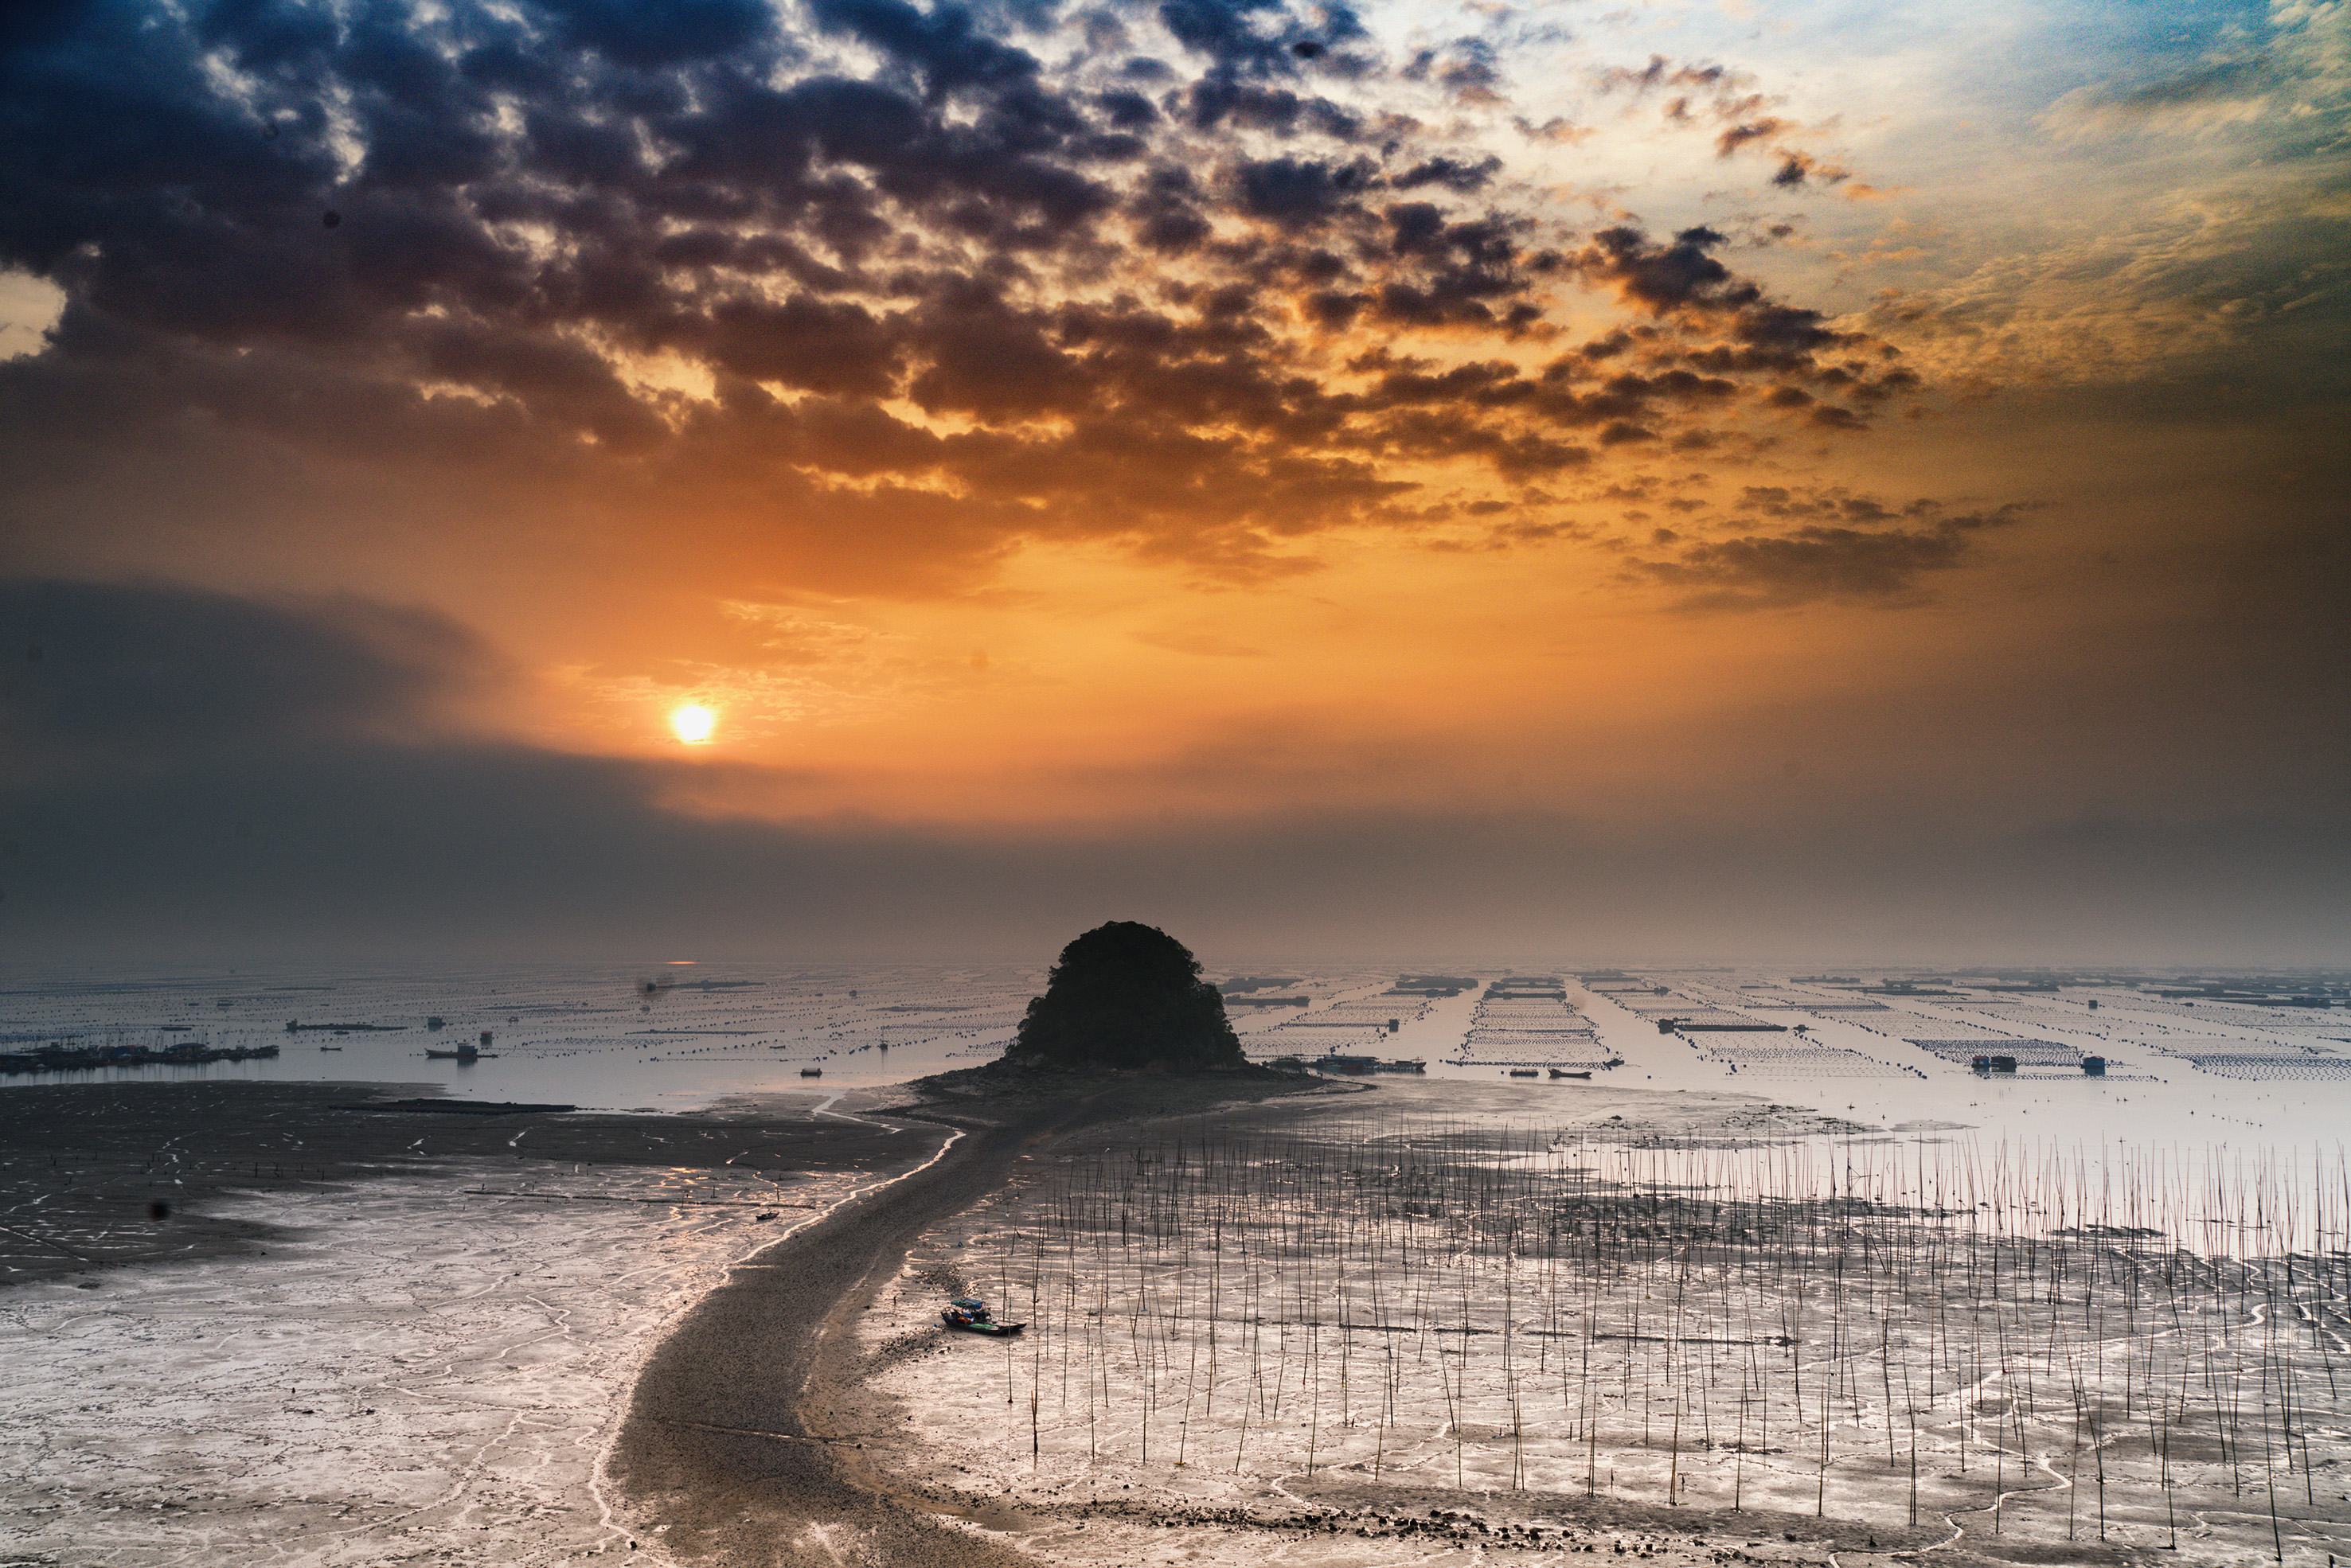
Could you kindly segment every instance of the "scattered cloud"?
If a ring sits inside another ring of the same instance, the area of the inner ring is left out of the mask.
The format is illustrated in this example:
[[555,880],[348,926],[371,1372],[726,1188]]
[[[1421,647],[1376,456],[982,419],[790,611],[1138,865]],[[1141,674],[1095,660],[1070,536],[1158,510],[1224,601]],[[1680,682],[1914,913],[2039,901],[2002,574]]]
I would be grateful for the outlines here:
[[2174,63],[2158,74],[2095,82],[2070,89],[2050,105],[2043,122],[2051,132],[2068,139],[2127,134],[2200,137],[2250,136],[2269,143],[2277,153],[2308,158],[2351,151],[2344,110],[2351,106],[2351,12],[2327,0],[2273,0],[2256,29],[2232,29],[2195,59]]
[[[1860,426],[1891,351],[1737,273],[1711,229],[1658,240],[1623,220],[1583,235],[1510,186],[1504,162],[1381,101],[1435,87],[1459,103],[1499,110],[1499,56],[1477,37],[1390,60],[1346,10],[1250,0],[1182,0],[1100,26],[1033,9],[831,0],[776,11],[741,0],[327,7],[280,0],[188,14],[104,0],[67,11],[0,61],[0,264],[63,295],[46,349],[7,363],[0,391],[33,413],[12,432],[22,451],[57,441],[78,411],[110,406],[118,442],[162,441],[194,419],[265,440],[445,471],[473,453],[606,497],[656,497],[736,536],[753,527],[846,562],[840,538],[919,532],[935,580],[969,580],[1025,540],[1100,538],[1219,575],[1294,570],[1294,557],[1264,542],[1366,522],[1436,472],[1514,483],[1587,464],[1597,447],[1692,436],[1692,420],[1773,419],[1775,388],[1803,383],[1810,424]],[[1641,374],[1583,389],[1581,362],[1539,352],[1612,293],[1647,324]],[[1406,338],[1442,364],[1365,387],[1329,371],[1353,350]],[[1704,412],[1662,380],[1680,373],[1724,389]],[[1479,384],[1476,396],[1431,395],[1455,371]],[[1732,89],[1684,68],[1656,84]]]
[[2351,344],[2351,11],[2339,5],[2279,0],[2261,17],[2179,32],[2198,42],[2185,51],[2172,44],[2104,61],[2109,73],[2034,107],[2034,140],[2045,188],[2021,187],[2017,171],[2004,171],[2001,189],[2010,213],[1970,246],[1946,233],[1934,249],[1963,261],[1945,275],[1886,291],[1849,324],[1904,342],[1918,368],[1946,385],[2100,384],[2196,375],[2228,361],[2302,391]]

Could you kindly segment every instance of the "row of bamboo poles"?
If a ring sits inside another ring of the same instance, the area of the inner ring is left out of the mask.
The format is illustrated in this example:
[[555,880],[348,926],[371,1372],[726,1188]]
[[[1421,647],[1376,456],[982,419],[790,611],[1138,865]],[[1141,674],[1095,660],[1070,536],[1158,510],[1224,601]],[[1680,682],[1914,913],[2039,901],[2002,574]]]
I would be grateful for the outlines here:
[[1071,1157],[1008,1202],[968,1264],[1032,1333],[1005,1348],[1005,1399],[1034,1464],[1052,1452],[1134,1466],[1355,1469],[1371,1477],[1483,1490],[1579,1490],[1707,1507],[1761,1506],[1974,1530],[2157,1540],[2253,1511],[2282,1561],[2289,1535],[2349,1511],[2322,1491],[2346,1431],[2336,1356],[2351,1350],[2351,1178],[2339,1150],[2317,1155],[1981,1143],[1945,1135],[1678,1141],[1398,1123],[1346,1141],[1194,1127]]

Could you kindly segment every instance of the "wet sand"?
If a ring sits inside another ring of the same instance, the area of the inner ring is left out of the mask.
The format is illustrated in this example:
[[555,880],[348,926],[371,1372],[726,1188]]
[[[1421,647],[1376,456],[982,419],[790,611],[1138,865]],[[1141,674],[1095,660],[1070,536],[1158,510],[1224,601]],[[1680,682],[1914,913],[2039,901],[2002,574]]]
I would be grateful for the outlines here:
[[[539,1565],[604,1552],[694,1565],[898,1563],[952,1568],[1172,1561],[1348,1568],[1604,1552],[1677,1563],[1817,1562],[1854,1568],[1925,1548],[1949,1563],[1980,1560],[1979,1542],[1755,1507],[1739,1513],[1531,1490],[1514,1497],[1345,1477],[1165,1475],[1109,1460],[1079,1479],[1029,1478],[1029,1446],[986,1369],[1002,1352],[935,1329],[936,1299],[975,1282],[1023,1188],[1057,1161],[1189,1116],[1223,1130],[1381,1124],[1401,1103],[1443,1113],[1426,1143],[1475,1151],[1482,1121],[1522,1115],[1522,1097],[1476,1086],[1217,1083],[1112,1078],[1004,1093],[970,1082],[860,1096],[779,1095],[687,1116],[466,1117],[337,1109],[413,1092],[358,1086],[82,1085],[16,1114],[0,1171],[22,1287],[0,1292],[26,1437],[0,1466],[19,1520],[0,1546],[61,1563],[157,1564],[191,1556],[366,1564],[431,1557]],[[1642,1139],[1841,1131],[1846,1124],[1746,1100],[1586,1087],[1573,1104]],[[2085,1541],[2064,1561],[2125,1560]],[[2038,1543],[2015,1542],[1999,1560],[2028,1561]]]
[[320,1190],[339,1183],[433,1170],[440,1161],[495,1159],[523,1168],[720,1169],[766,1174],[880,1172],[928,1156],[938,1139],[913,1124],[868,1123],[809,1113],[825,1096],[783,1094],[728,1101],[705,1113],[660,1116],[601,1113],[465,1115],[348,1106],[381,1106],[436,1092],[430,1085],[99,1082],[10,1087],[0,1102],[0,1286],[136,1264],[262,1256],[280,1233],[272,1226],[213,1211],[225,1196]]
[[433,1560],[549,1568],[604,1551],[656,1562],[616,1515],[600,1471],[646,1353],[739,1259],[935,1151],[946,1134],[937,1126],[876,1124],[820,1107],[835,1096],[784,1093],[686,1116],[479,1117],[338,1111],[335,1104],[413,1093],[355,1085],[89,1085],[12,1089],[0,1164],[10,1284],[0,1290],[0,1365],[12,1420],[0,1429],[0,1560],[132,1568],[194,1561],[367,1565]]
[[[1856,1150],[1919,1148],[1820,1111],[1743,1097],[1588,1085],[1543,1096],[1542,1137],[1520,1137],[1531,1100],[1507,1088],[1396,1082],[1343,1103],[1229,1111],[1209,1124],[1063,1140],[1052,1163],[924,1234],[862,1325],[876,1416],[867,1457],[979,1539],[1057,1568],[1172,1562],[1205,1568],[1404,1568],[1616,1554],[1677,1565],[1776,1562],[1830,1563],[2234,1563],[2273,1554],[2263,1489],[2275,1485],[2285,1562],[2314,1568],[2343,1550],[2325,1333],[2307,1327],[2297,1355],[2306,1477],[2316,1431],[2315,1479],[2267,1472],[2268,1451],[2249,1426],[2241,1474],[2211,1450],[2218,1434],[2167,1429],[2158,1460],[2145,1423],[2149,1362],[2131,1363],[2124,1292],[2155,1289],[2128,1260],[2086,1244],[2068,1263],[2069,1340],[2053,1352],[2052,1267],[2039,1274],[2040,1364],[2009,1354],[2027,1385],[1999,1382],[1997,1325],[1968,1314],[1980,1274],[1896,1280],[1853,1262],[1924,1216],[1852,1206]],[[1791,1162],[1809,1145],[1844,1177],[1847,1197],[1824,1202],[1804,1180],[1774,1180],[1773,1221],[1836,1244],[1797,1248],[1720,1230],[1736,1153],[1764,1148]],[[933,1311],[949,1281],[967,1283],[1032,1328],[1008,1348],[937,1331]],[[2252,1343],[2267,1298],[2257,1293],[2204,1337]],[[2079,1333],[2088,1265],[2102,1269],[2101,1330]],[[1801,1359],[1809,1389],[1837,1388],[1834,1407],[1797,1404],[1791,1377]],[[1923,1327],[1936,1301],[1946,1332],[1941,1382]],[[2101,1428],[2084,1439],[2066,1418],[2102,1396]],[[2034,1275],[2017,1268],[1986,1301],[2032,1293]],[[1757,1319],[1711,1315],[1751,1287]],[[1886,1446],[1908,1410],[1916,1460]],[[1785,1256],[1789,1292],[1774,1298],[1765,1262]],[[2142,1403],[2136,1425],[2116,1396],[2134,1375]],[[1563,1201],[1564,1241],[1538,1218]],[[2085,1396],[2058,1385],[2070,1354]],[[1868,1312],[1904,1320],[1882,1340]],[[2283,1297],[2267,1316],[2303,1323]],[[1778,1315],[1801,1292],[1809,1316]]]

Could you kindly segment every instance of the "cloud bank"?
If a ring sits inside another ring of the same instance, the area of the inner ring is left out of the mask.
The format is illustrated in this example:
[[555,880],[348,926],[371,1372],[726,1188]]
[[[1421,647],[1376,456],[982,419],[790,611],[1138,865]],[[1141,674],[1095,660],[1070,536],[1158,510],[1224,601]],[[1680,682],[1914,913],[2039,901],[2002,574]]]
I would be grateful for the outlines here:
[[12,768],[0,779],[0,938],[19,958],[179,955],[200,957],[613,955],[682,943],[732,956],[1032,957],[1099,919],[1123,915],[1176,925],[1210,951],[1353,957],[1473,952],[1527,956],[1970,954],[1991,957],[2311,956],[2351,936],[2337,893],[2351,862],[2351,833],[2341,820],[2063,818],[1999,832],[1917,812],[1862,821],[1834,793],[1761,824],[1637,825],[1546,811],[1282,811],[1155,830],[962,831],[835,819],[775,821],[685,813],[665,805],[689,767],[565,753],[480,737],[464,722],[469,692],[496,674],[463,631],[430,616],[350,601],[304,605],[151,587],[18,581],[0,588],[0,645],[9,658],[0,719]]

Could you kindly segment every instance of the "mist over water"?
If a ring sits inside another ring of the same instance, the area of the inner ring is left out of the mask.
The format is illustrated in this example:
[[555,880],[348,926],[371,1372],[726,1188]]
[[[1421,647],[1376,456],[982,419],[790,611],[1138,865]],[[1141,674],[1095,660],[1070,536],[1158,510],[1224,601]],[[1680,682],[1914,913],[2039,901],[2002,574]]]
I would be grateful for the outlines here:
[[[1739,1095],[1811,1108],[1890,1137],[1966,1128],[1977,1136],[2095,1150],[2116,1145],[2334,1149],[2351,1103],[2351,1014],[2340,1009],[2157,995],[2179,988],[2149,978],[2020,992],[1956,982],[1938,996],[1863,991],[1864,970],[1837,985],[1762,970],[1658,969],[1612,979],[1456,966],[1462,988],[1399,988],[1396,969],[1263,964],[1213,969],[1249,1056],[1259,1061],[1418,1062],[1422,1078],[1519,1088],[1528,1126],[1575,1126],[1594,1115],[1577,1096],[1588,1086]],[[132,1081],[341,1082],[431,1086],[456,1097],[683,1113],[738,1094],[870,1088],[994,1061],[1045,981],[1041,969],[1013,966],[760,966],[664,963],[507,965],[464,971],[312,968],[21,973],[0,1002],[0,1053],[56,1047],[278,1049],[274,1058],[13,1073],[6,1085]],[[1968,1063],[1995,1051],[2018,1057],[2018,1071],[1980,1074]],[[483,1052],[478,1061],[431,1056],[465,1044]],[[2105,1076],[2086,1076],[2082,1059],[2105,1058]]]
[[[69,1037],[85,1045],[162,1046],[197,1040],[219,1048],[279,1047],[276,1058],[27,1074],[6,1082],[173,1081],[341,1082],[430,1085],[458,1098],[569,1103],[590,1108],[689,1111],[733,1094],[807,1088],[839,1089],[896,1082],[991,1058],[1000,1051],[1034,986],[1021,971],[958,968],[724,970],[711,973],[668,964],[638,970],[586,965],[507,967],[469,972],[354,974],[345,969],[177,973],[109,979],[57,975],[20,986],[9,999],[3,1049],[19,1051]],[[482,1052],[473,1062],[427,1055],[467,1044]],[[337,1032],[331,1024],[373,1026]]]

